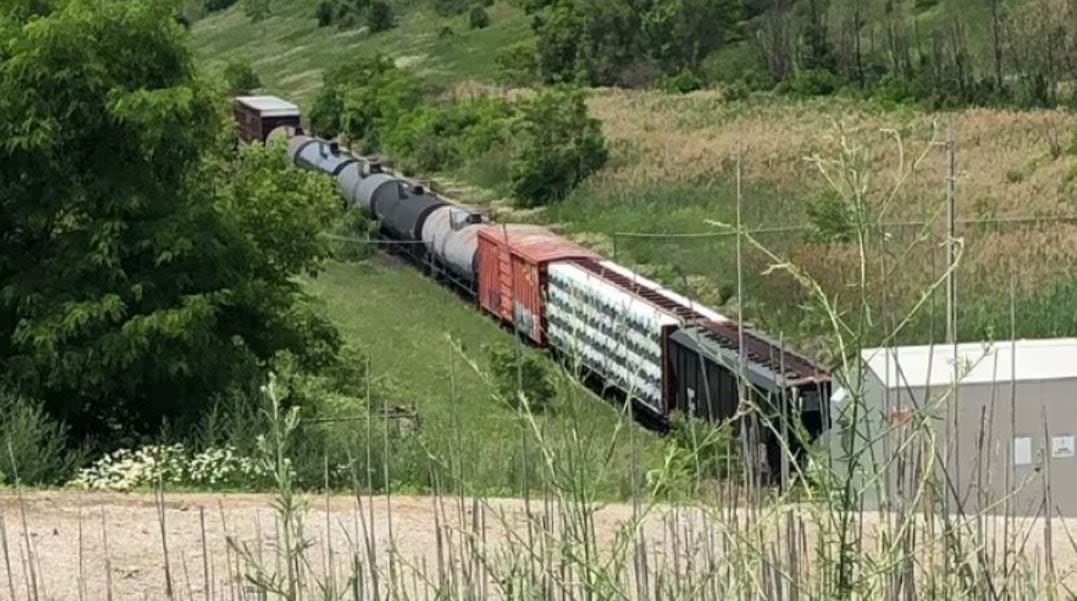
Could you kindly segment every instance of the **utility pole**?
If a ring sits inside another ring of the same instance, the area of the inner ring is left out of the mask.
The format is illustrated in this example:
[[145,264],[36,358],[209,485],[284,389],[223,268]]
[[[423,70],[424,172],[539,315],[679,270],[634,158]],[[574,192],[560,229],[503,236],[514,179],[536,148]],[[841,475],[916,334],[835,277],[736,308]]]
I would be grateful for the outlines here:
[[[948,258],[947,285],[947,343],[952,353],[952,377],[950,407],[948,444],[952,452],[954,481],[960,486],[961,482],[959,410],[959,382],[961,368],[958,353],[957,286],[955,266],[957,262],[956,223],[957,219],[956,198],[957,163],[953,124],[951,120],[947,138],[947,236]],[[949,502],[944,509],[949,510]],[[951,453],[947,453],[948,460]]]
[[957,214],[956,205],[956,151],[952,123],[951,123],[946,144],[948,168],[947,185],[947,242],[949,261],[948,265],[949,269],[947,279],[947,306],[946,339],[948,344],[956,344],[957,338],[957,291],[956,274],[953,267],[957,260],[956,229]]

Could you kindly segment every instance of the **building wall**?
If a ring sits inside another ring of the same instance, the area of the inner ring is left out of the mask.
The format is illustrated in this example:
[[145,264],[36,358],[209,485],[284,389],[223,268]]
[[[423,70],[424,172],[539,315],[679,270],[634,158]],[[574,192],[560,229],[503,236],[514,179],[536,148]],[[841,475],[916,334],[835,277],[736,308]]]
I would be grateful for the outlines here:
[[[1013,509],[1020,515],[1033,515],[1043,510],[1046,478],[1049,472],[1053,513],[1077,517],[1077,379],[1034,382],[963,384],[954,399],[948,387],[887,389],[869,373],[857,448],[871,448],[857,481],[867,482],[871,473],[887,473],[877,490],[868,495],[869,505],[878,506],[879,493],[890,499],[900,498],[903,489],[908,495],[918,478],[908,469],[898,469],[899,461],[906,460],[905,466],[921,463],[913,447],[902,448],[902,429],[913,428],[917,417],[929,415],[936,437],[940,462],[944,457],[952,486],[966,511],[975,511],[982,506],[992,512],[1003,512],[1008,490]],[[837,424],[828,440],[839,473],[847,473],[844,448],[839,443],[843,428]],[[837,411],[850,412],[848,402]],[[899,473],[905,473],[905,482],[899,482]]]

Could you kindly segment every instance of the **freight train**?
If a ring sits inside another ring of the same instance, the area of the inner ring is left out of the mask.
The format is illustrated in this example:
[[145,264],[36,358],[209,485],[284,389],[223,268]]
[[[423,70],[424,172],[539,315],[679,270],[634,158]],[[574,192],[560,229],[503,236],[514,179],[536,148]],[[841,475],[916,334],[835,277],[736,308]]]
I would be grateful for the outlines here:
[[[778,433],[788,432],[787,444],[795,451],[800,450],[802,430],[814,439],[830,424],[827,410],[831,381],[827,369],[738,323],[546,229],[533,225],[491,223],[479,210],[441,197],[417,183],[389,172],[375,159],[352,154],[335,142],[297,133],[297,123],[287,123],[288,158],[295,165],[335,177],[345,206],[376,221],[383,237],[398,244],[398,248],[435,277],[450,283],[478,308],[535,345],[570,360],[592,381],[617,392],[643,413],[662,422],[677,412],[717,423],[737,415],[741,398],[751,398],[768,425],[757,430],[771,468],[775,468],[783,446]],[[264,139],[279,134],[248,119],[247,139]],[[280,106],[275,102],[261,101],[263,106]]]

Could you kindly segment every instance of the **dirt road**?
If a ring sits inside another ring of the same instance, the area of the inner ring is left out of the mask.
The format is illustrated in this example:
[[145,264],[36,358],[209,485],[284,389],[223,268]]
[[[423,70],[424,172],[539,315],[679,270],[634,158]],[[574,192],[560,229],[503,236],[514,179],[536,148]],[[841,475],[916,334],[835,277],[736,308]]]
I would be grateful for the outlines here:
[[[20,499],[12,494],[0,495],[0,517],[5,535],[0,575],[0,600],[125,600],[167,599],[170,585],[174,600],[259,600],[245,579],[253,572],[251,560],[279,573],[281,564],[278,541],[283,531],[269,496],[240,494],[169,494],[159,506],[152,495],[49,491],[28,493]],[[390,556],[409,574],[404,580],[417,588],[424,577],[432,582],[439,562],[461,566],[469,563],[468,549],[481,546],[485,556],[511,562],[542,546],[540,540],[529,539],[524,502],[519,500],[461,501],[449,498],[438,503],[430,497],[393,496],[356,499],[352,497],[309,497],[301,535],[309,544],[301,561],[309,577],[329,574],[344,587],[356,563],[366,564],[371,556],[383,573]],[[682,557],[710,558],[728,524],[699,528],[703,518],[691,510],[672,511],[667,508],[653,513],[639,528],[649,541],[651,561],[663,562],[670,545],[679,546]],[[1077,553],[1068,533],[1077,533],[1077,520],[1055,520],[1052,527],[1055,568],[1065,580],[1074,580]],[[628,505],[608,505],[595,512],[593,528],[600,548],[610,548],[621,529],[632,521],[633,511]],[[1034,564],[1043,562],[1044,523],[1027,524],[1023,557]],[[547,507],[532,505],[532,514],[561,515]],[[779,531],[776,538],[766,540],[780,553],[784,544]],[[802,546],[808,558],[813,544],[810,532]],[[250,561],[242,560],[236,548],[247,548]],[[672,535],[668,525],[675,520],[680,533]],[[871,537],[869,523],[863,536]],[[408,598],[423,599],[422,593]]]

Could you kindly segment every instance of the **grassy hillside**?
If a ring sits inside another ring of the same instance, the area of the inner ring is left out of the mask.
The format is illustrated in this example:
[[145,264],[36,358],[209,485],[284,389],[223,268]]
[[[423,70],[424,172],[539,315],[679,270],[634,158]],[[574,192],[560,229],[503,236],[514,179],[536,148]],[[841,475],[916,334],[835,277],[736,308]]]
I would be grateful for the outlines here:
[[[379,257],[367,263],[333,265],[309,286],[327,302],[330,315],[350,342],[370,355],[374,376],[388,381],[392,404],[416,407],[420,415],[425,441],[434,457],[459,461],[465,481],[490,493],[517,493],[522,482],[524,450],[529,448],[532,463],[539,461],[533,433],[507,406],[496,400],[488,378],[489,366],[485,345],[510,344],[512,335],[450,291],[411,268]],[[568,444],[583,446],[571,452],[580,469],[592,474],[599,490],[614,498],[629,490],[634,438],[641,445],[642,471],[660,466],[662,453],[659,439],[625,419],[614,405],[573,384],[568,377],[558,377],[554,412],[538,418],[537,426],[544,430],[552,453]],[[603,453],[611,447],[612,458],[607,465]]]
[[[306,103],[321,84],[321,73],[325,69],[360,53],[381,52],[414,69],[429,81],[446,84],[464,79],[491,80],[494,72],[494,56],[496,49],[531,35],[528,21],[523,12],[502,1],[487,10],[493,22],[489,27],[477,30],[469,29],[466,15],[450,18],[440,17],[422,5],[408,10],[398,17],[397,26],[389,31],[371,35],[360,29],[341,30],[334,26],[319,28],[315,16],[316,2],[312,0],[274,0],[271,4],[272,15],[262,22],[253,25],[238,6],[198,21],[193,28],[193,40],[199,56],[213,69],[233,58],[249,61],[262,80],[267,92],[281,95]],[[452,36],[441,36],[444,27],[452,28]]]
[[[709,220],[731,222],[735,214],[734,161],[742,157],[745,225],[782,231],[760,235],[760,241],[809,271],[830,295],[843,300],[858,272],[858,253],[852,244],[814,239],[812,230],[828,226],[826,217],[809,220],[811,211],[853,191],[841,178],[855,172],[866,175],[860,195],[885,223],[937,220],[945,195],[947,157],[942,144],[952,124],[957,154],[957,205],[959,225],[965,251],[959,276],[963,318],[960,323],[962,339],[996,337],[1007,331],[1010,281],[1017,291],[1019,337],[1067,335],[1077,331],[1077,315],[1062,309],[1077,291],[1077,226],[1072,221],[1003,223],[992,221],[1077,214],[1077,119],[1071,112],[980,109],[933,113],[839,97],[805,100],[762,94],[730,100],[718,89],[678,95],[649,91],[597,90],[589,103],[611,142],[612,157],[608,167],[564,201],[541,211],[515,212],[502,200],[505,168],[496,156],[455,173],[437,175],[441,188],[468,202],[492,205],[503,219],[551,224],[579,240],[729,313],[737,311],[733,244],[729,237],[677,238],[660,235],[716,233]],[[530,34],[526,16],[503,2],[492,8],[493,25],[481,31],[467,31],[460,17],[451,21],[456,36],[438,39],[443,19],[421,9],[408,13],[391,32],[373,35],[317,29],[308,3],[277,2],[266,26],[250,25],[236,9],[195,24],[194,40],[210,63],[241,54],[253,61],[269,91],[305,100],[317,89],[320,70],[361,50],[381,49],[433,81],[474,92],[490,79],[496,47]],[[944,225],[938,220],[932,226],[885,227],[870,252],[878,254],[870,277],[874,302],[897,320],[942,273]],[[791,279],[765,274],[772,260],[748,251],[743,310],[755,324],[825,357],[829,349],[817,338],[825,322],[802,306],[808,299]],[[920,342],[939,336],[943,319],[924,314],[908,326],[901,339]],[[923,13],[925,20],[945,17],[942,5]],[[841,195],[828,185],[826,176],[837,177]],[[902,169],[900,191],[889,193]],[[621,233],[659,235],[655,238],[630,237]],[[900,256],[883,268],[883,256]]]

